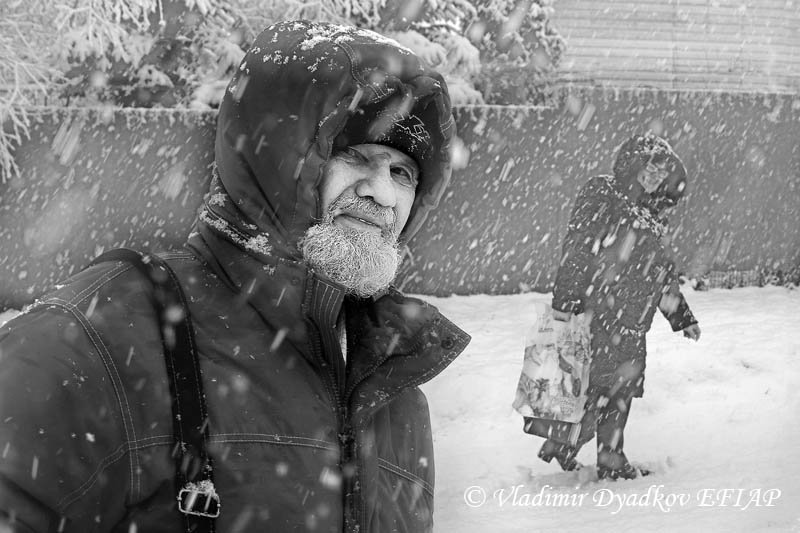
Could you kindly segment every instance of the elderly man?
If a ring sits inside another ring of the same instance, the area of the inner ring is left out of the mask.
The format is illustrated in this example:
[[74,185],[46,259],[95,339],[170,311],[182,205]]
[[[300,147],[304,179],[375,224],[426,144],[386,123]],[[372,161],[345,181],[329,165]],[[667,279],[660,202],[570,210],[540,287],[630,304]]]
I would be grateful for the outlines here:
[[[399,249],[418,229],[442,195],[450,176],[449,147],[454,131],[447,89],[441,77],[421,64],[412,52],[374,33],[328,24],[290,22],[273,25],[257,38],[228,87],[218,115],[215,176],[185,251],[134,261],[103,261],[77,275],[0,330],[0,514],[12,531],[239,531],[429,531],[432,527],[434,464],[428,404],[418,386],[439,373],[464,349],[470,338],[426,303],[405,297],[391,286],[400,259]],[[163,285],[169,277],[181,288],[183,304],[164,305]],[[163,260],[161,280],[143,276],[148,264]],[[196,357],[195,370],[169,355],[182,350]]]

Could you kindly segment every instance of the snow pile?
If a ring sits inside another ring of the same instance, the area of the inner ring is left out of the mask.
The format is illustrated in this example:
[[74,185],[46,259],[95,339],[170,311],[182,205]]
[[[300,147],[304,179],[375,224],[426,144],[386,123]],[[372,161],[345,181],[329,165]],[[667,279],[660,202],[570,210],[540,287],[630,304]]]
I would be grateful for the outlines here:
[[[800,334],[797,329],[800,291],[778,287],[699,291],[688,290],[687,298],[704,332],[696,344],[673,332],[659,315],[648,337],[648,361],[644,398],[635,400],[625,437],[625,449],[631,460],[655,468],[656,475],[631,481],[610,482],[593,480],[591,467],[577,473],[562,473],[555,461],[548,465],[535,457],[542,439],[522,433],[522,418],[511,407],[521,368],[525,333],[534,319],[534,304],[549,302],[550,295],[533,293],[504,296],[455,296],[447,298],[424,297],[474,337],[469,347],[448,369],[424,387],[430,403],[437,460],[436,509],[435,520],[437,532],[624,531],[800,531],[800,453],[796,452],[800,426],[796,423],[800,402]],[[594,442],[580,452],[578,461],[593,466],[595,458]]]

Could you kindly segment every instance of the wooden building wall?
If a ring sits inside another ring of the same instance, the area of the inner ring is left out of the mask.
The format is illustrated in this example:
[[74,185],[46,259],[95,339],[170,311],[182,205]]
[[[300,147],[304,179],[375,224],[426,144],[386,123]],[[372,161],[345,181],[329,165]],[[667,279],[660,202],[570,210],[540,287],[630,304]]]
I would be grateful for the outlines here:
[[583,86],[652,87],[663,89],[793,93],[800,91],[800,0],[556,0],[553,23],[567,42],[567,51],[559,68],[562,82]]

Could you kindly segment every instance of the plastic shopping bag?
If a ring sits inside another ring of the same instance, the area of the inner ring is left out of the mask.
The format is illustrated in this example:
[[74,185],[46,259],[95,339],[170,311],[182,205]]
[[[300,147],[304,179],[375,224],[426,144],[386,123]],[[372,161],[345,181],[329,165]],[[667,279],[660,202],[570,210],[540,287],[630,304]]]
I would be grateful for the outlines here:
[[583,416],[587,395],[591,357],[590,337],[588,321],[584,314],[572,315],[568,322],[555,322],[550,305],[539,304],[537,308],[537,318],[526,337],[523,367],[518,384],[513,406],[526,420],[526,431],[546,438],[553,437],[554,428],[560,428],[559,433],[569,433],[568,441],[574,441],[580,431],[580,422]]

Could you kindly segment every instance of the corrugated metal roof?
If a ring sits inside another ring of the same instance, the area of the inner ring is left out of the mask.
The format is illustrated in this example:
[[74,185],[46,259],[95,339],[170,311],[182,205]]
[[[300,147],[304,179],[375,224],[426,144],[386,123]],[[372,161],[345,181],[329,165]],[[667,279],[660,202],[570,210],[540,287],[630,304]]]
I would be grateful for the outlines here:
[[556,0],[553,24],[566,40],[567,49],[559,68],[559,81],[579,85],[595,85],[621,87],[652,87],[664,89],[800,93],[800,0],[642,0],[638,1],[610,0]]

